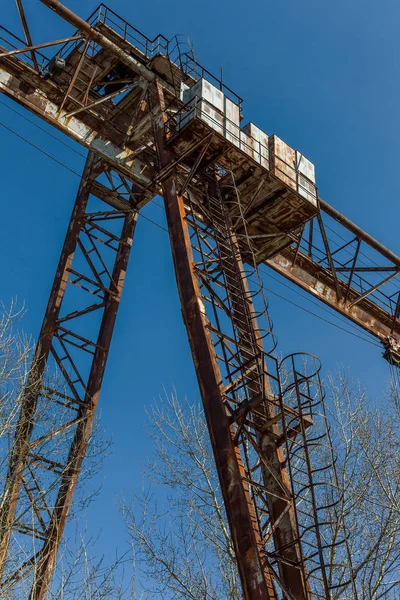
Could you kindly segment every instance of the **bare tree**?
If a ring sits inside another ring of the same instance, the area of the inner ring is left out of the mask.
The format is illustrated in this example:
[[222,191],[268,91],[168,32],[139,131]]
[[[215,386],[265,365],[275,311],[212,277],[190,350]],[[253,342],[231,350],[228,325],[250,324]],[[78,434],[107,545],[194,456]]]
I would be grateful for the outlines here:
[[343,516],[349,530],[349,541],[358,596],[359,600],[399,599],[400,594],[400,455],[399,406],[396,393],[391,389],[380,405],[373,404],[368,398],[366,390],[352,380],[348,373],[341,370],[334,376],[329,376],[328,389],[328,406],[331,416],[335,447],[338,457],[337,463],[341,489],[344,497]]
[[[49,596],[55,600],[98,600],[102,599],[117,600],[134,598],[131,588],[131,553],[116,557],[111,563],[106,561],[102,552],[97,551],[95,541],[79,530],[82,525],[82,509],[86,508],[98,492],[89,482],[101,467],[111,443],[102,433],[97,420],[93,431],[85,466],[81,473],[80,483],[74,506],[76,534],[74,539],[63,538]],[[35,365],[33,361],[34,342],[21,330],[24,308],[17,309],[17,303],[13,302],[8,308],[0,305],[0,475],[1,481],[0,504],[3,496],[10,453],[23,398],[29,381],[34,381]],[[39,432],[42,426],[48,431],[57,431],[57,422],[63,418],[62,407],[54,402],[50,394],[41,393],[35,418]],[[11,540],[6,572],[12,572],[32,555],[35,544],[35,532],[31,535]],[[47,438],[41,445],[41,451],[63,462],[71,440],[61,432]],[[5,600],[15,600],[29,597],[31,581],[27,578],[15,585],[1,590],[1,598]],[[46,372],[43,389],[62,391],[57,372]],[[19,520],[35,527],[34,511],[27,496]],[[130,571],[129,577],[124,577],[124,572],[128,567]],[[42,489],[46,489],[46,482],[42,481]]]
[[123,555],[117,554],[113,561],[105,560],[104,554],[98,551],[98,540],[91,538],[77,527],[75,539],[63,541],[59,554],[57,567],[54,577],[53,585],[49,595],[49,600],[141,600],[134,592],[135,579],[134,574],[135,570],[132,558],[132,553],[130,547]]
[[15,424],[18,417],[23,391],[26,385],[30,369],[32,356],[32,341],[27,337],[16,327],[23,314],[23,308],[18,310],[15,301],[8,308],[0,305],[0,471],[1,481],[5,482],[5,477],[8,464],[9,450],[11,446]]
[[[150,431],[154,444],[154,454],[144,467],[145,489],[129,503],[122,501],[121,509],[134,549],[140,577],[140,591],[136,590],[131,555],[118,556],[110,564],[92,541],[77,530],[76,539],[63,542],[49,597],[58,600],[108,599],[112,600],[168,598],[200,600],[237,600],[242,598],[235,559],[203,413],[199,405],[179,400],[173,392],[159,399],[148,412]],[[327,379],[325,404],[335,453],[340,501],[340,514],[327,512],[325,521],[330,524],[329,539],[336,540],[341,534],[342,523],[346,522],[356,592],[349,583],[332,594],[332,600],[394,600],[400,598],[400,446],[398,389],[391,388],[381,404],[370,402],[366,392],[341,369]],[[4,482],[12,439],[24,391],[32,365],[32,341],[19,330],[23,312],[13,307],[0,311],[0,470]],[[79,509],[87,505],[94,492],[88,493],[87,481],[97,470],[108,447],[96,432],[82,480]],[[37,413],[38,422],[57,419],[51,399],[44,395]],[[65,452],[65,439],[61,436],[49,441],[51,452]],[[2,596],[7,600],[28,597],[28,591],[14,588]],[[47,373],[51,390],[57,386],[57,373]],[[11,569],[21,557],[10,553]],[[340,562],[344,557],[332,555],[330,563]],[[328,486],[321,494],[332,492]],[[329,577],[337,577],[333,570]]]
[[[203,413],[198,405],[180,401],[173,392],[155,404],[148,413],[155,450],[153,459],[144,468],[145,480],[153,482],[154,488],[144,489],[142,495],[136,496],[131,504],[122,503],[121,510],[135,549],[137,563],[146,581],[143,586],[149,597],[226,600],[233,600],[241,597],[233,547],[230,537]],[[157,491],[157,499],[152,492]]]
[[[217,599],[238,600],[242,598],[232,546],[203,413],[199,405],[179,400],[174,392],[158,400],[148,413],[150,432],[154,442],[154,454],[144,467],[144,480],[151,483],[130,503],[122,502],[121,511],[134,547],[143,588],[151,598],[206,600]],[[331,595],[332,600],[394,600],[400,598],[400,465],[399,408],[395,395],[389,393],[382,404],[375,405],[368,399],[367,394],[344,370],[339,370],[326,381],[326,407],[335,454],[340,501],[340,513],[329,514],[329,500],[324,520],[330,524],[329,539],[335,541],[341,533],[340,529],[345,521],[355,583],[350,581]],[[332,555],[331,564],[343,558]],[[322,493],[330,494],[332,487],[328,486]],[[336,576],[333,570],[329,575],[333,580]]]

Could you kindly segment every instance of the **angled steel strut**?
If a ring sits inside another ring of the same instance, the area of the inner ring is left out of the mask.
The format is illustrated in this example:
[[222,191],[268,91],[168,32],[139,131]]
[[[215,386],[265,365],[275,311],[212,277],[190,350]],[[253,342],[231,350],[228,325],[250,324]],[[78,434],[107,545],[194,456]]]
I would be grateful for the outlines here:
[[[34,571],[31,599],[39,600],[45,597],[81,467],[89,442],[119,303],[138,213],[132,200],[121,198],[117,208],[113,197],[116,177],[109,174],[113,187],[109,188],[95,180],[108,168],[102,160],[90,153],[82,178],[37,345],[32,369],[23,400],[0,509],[0,562],[3,579],[1,585],[4,594],[13,587],[17,589],[28,572]],[[45,372],[49,365],[58,368],[57,381],[49,381]],[[21,562],[19,568],[15,570],[15,559],[9,563],[6,555],[11,548]],[[60,443],[70,451],[60,453]]]
[[[78,30],[71,37],[33,44],[21,0],[17,0],[23,33],[22,39],[0,26],[0,91],[86,148],[88,155],[45,315],[14,438],[9,467],[0,502],[0,594],[44,600],[49,589],[59,547],[90,438],[139,210],[156,195],[163,195],[181,305],[197,375],[245,600],[331,600],[332,590],[354,584],[344,523],[336,523],[342,534],[329,541],[329,525],[318,489],[330,477],[332,499],[335,493],[334,457],[329,450],[326,465],[313,465],[317,439],[330,448],[329,429],[323,407],[319,368],[308,374],[295,355],[286,361],[288,382],[282,385],[282,369],[275,357],[276,344],[258,265],[266,264],[377,338],[385,347],[385,357],[393,364],[400,364],[400,259],[322,200],[311,203],[231,139],[231,132],[210,118],[205,99],[196,97],[184,105],[180,89],[210,78],[239,109],[242,100],[194,60],[193,54],[179,57],[178,64],[171,61],[168,41],[162,34],[151,40],[102,4],[86,22],[56,0],[40,0]],[[340,514],[338,497],[329,507],[332,520]]]

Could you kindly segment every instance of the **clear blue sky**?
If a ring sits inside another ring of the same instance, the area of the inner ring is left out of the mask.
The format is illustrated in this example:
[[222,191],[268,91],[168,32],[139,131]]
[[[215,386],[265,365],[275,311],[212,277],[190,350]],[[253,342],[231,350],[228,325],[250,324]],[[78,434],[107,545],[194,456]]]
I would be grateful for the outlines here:
[[[400,5],[392,0],[362,0],[327,2],[312,0],[276,2],[224,0],[189,3],[185,0],[141,2],[111,1],[110,6],[151,38],[160,32],[169,37],[178,32],[191,37],[199,61],[216,74],[222,64],[225,82],[244,98],[244,116],[271,134],[276,133],[316,163],[317,183],[322,197],[398,254],[400,250],[398,233],[399,179],[399,45]],[[102,527],[101,545],[112,554],[115,547],[124,543],[124,532],[113,503],[121,492],[128,496],[134,486],[140,485],[140,463],[152,448],[144,428],[146,421],[143,407],[173,382],[180,394],[196,400],[198,393],[176,290],[167,234],[142,218],[139,224],[100,402],[102,424],[114,438],[113,454],[105,461],[102,492],[87,516],[89,531]],[[0,299],[7,304],[13,296],[26,303],[25,331],[37,336],[79,179],[0,127],[2,207],[0,225]],[[327,324],[270,294],[271,313],[282,352],[307,351],[320,356],[326,372],[340,363],[350,368],[353,375],[369,386],[372,395],[378,397],[389,376],[389,366],[382,360],[380,349]],[[0,103],[0,120],[79,172],[85,160],[34,128]],[[40,42],[68,35],[71,29],[37,0],[25,2],[34,42]],[[325,317],[331,318],[274,279],[266,277],[266,286]],[[1,24],[20,33],[14,0],[2,0]],[[86,0],[66,0],[67,6],[86,18],[98,3]],[[152,205],[145,212],[163,225],[163,211]],[[14,107],[5,97],[0,101]]]

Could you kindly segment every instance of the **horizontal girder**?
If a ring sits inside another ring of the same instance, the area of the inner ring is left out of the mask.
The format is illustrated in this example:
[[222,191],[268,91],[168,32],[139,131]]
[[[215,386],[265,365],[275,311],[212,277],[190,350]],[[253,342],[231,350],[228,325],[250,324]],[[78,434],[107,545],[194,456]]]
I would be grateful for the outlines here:
[[[264,263],[379,339],[392,357],[400,356],[400,294],[398,284],[400,259],[323,202],[310,202],[214,129],[199,118],[182,127],[181,84],[191,77],[168,58],[168,49],[151,57],[102,23],[88,24],[55,0],[41,0],[79,30],[54,57],[64,63],[59,70],[39,67],[40,51],[51,42],[33,47],[27,24],[23,22],[26,41],[14,37],[9,46],[0,35],[0,91],[89,150],[88,166],[84,173],[38,345],[39,376],[32,391],[26,393],[12,453],[0,519],[0,559],[3,569],[2,589],[16,588],[29,571],[33,582],[31,599],[44,600],[91,430],[139,209],[156,193],[164,196],[173,256],[183,312],[195,364],[246,600],[276,599],[278,589],[293,600],[309,600],[311,596],[288,465],[286,417],[291,415],[291,441],[313,424],[283,402],[273,334],[260,280],[256,287],[262,296],[255,298],[243,261],[258,275],[257,264]],[[50,412],[56,417],[45,433],[35,437],[37,406],[43,398],[51,405]],[[63,390],[45,388],[43,375],[49,356],[60,371]],[[59,435],[65,436],[69,451],[62,462],[57,455],[47,456],[44,448]],[[21,538],[27,546],[18,569],[11,568],[6,559],[10,543],[19,544]],[[70,292],[79,293],[73,312],[62,313],[61,300]],[[79,327],[88,315],[99,317],[91,337]],[[40,542],[37,554],[30,556],[29,537]],[[28,527],[27,514],[34,514],[35,532]],[[45,495],[50,476],[53,495]],[[259,316],[265,318],[264,330],[259,325]]]

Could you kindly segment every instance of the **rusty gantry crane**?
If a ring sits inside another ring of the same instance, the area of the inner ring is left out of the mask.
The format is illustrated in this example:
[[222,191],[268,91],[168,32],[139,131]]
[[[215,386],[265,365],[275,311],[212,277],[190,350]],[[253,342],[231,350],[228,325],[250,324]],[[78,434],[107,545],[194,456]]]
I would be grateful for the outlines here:
[[[151,40],[102,4],[86,22],[56,0],[40,0],[77,30],[69,38],[33,45],[21,0],[17,0],[24,38],[0,27],[0,91],[86,148],[88,154],[36,349],[34,372],[26,387],[0,506],[0,596],[30,588],[29,599],[44,600],[50,585],[60,543],[93,424],[139,210],[156,195],[164,199],[177,283],[243,589],[245,600],[307,600],[332,597],[333,590],[352,585],[351,559],[348,555],[345,524],[340,523],[328,422],[324,414],[318,363],[293,354],[279,365],[274,352],[276,343],[257,265],[266,264],[380,340],[387,360],[394,366],[400,361],[400,294],[397,282],[400,259],[317,196],[313,164],[274,135],[269,137],[253,124],[240,128],[242,99],[196,62],[192,49],[182,50],[177,39],[168,40],[161,35]],[[45,375],[49,363],[56,367],[62,383],[52,384]],[[68,451],[59,457],[60,438]],[[335,540],[330,533],[332,522],[337,523]],[[52,417],[38,421],[45,408]],[[327,479],[333,488],[326,493]]]

